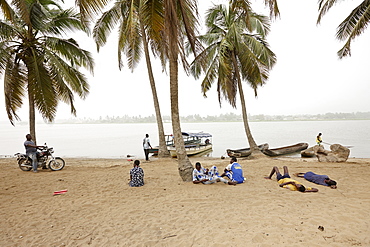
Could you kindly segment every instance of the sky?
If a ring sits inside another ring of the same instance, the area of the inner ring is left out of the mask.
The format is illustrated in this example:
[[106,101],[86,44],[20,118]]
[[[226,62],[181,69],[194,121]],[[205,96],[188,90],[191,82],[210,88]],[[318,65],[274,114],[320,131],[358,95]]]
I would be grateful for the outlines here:
[[[318,10],[317,1],[307,0],[280,0],[279,5],[281,17],[273,21],[270,33],[267,38],[270,47],[277,57],[277,63],[271,71],[269,79],[266,84],[258,89],[258,97],[255,99],[253,90],[244,82],[243,86],[246,101],[247,113],[254,115],[264,114],[272,115],[324,114],[330,112],[365,112],[370,111],[370,93],[369,63],[367,59],[370,54],[370,32],[369,28],[352,43],[352,56],[340,60],[335,53],[344,45],[335,39],[336,28],[361,1],[345,1],[332,8],[324,17],[320,25],[316,25]],[[116,35],[112,34],[107,43],[98,54],[92,39],[85,36],[77,36],[78,41],[81,47],[90,51],[94,54],[95,64],[94,76],[86,72],[90,86],[90,93],[85,100],[80,100],[76,95],[75,104],[77,111],[77,118],[96,118],[110,116],[148,116],[155,114],[152,95],[144,59],[132,73],[126,65],[120,72],[118,67]],[[179,66],[179,110],[181,116],[196,114],[203,116],[224,114],[229,113],[241,114],[241,109],[239,101],[235,110],[226,101],[222,101],[221,108],[217,98],[216,85],[207,93],[207,98],[203,97],[200,86],[201,80],[196,80],[191,76],[186,75]],[[159,62],[152,60],[153,64],[159,101],[162,115],[170,116],[169,76],[162,72]],[[70,109],[68,105],[61,103],[57,112],[56,120],[74,118],[70,113]],[[212,3],[219,4],[228,2],[220,0],[212,1],[199,1],[199,11],[201,18],[201,25],[205,11]],[[0,121],[7,119],[4,103],[4,94],[2,86],[0,92]],[[254,0],[253,5],[256,12],[267,15],[270,13],[260,1]],[[23,121],[27,121],[28,117],[27,103],[18,113]]]

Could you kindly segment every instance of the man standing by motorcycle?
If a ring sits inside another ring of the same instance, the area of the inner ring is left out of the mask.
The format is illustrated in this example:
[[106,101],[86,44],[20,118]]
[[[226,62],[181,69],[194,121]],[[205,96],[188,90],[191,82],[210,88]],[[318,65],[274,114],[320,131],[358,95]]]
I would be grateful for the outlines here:
[[26,155],[30,157],[32,160],[32,162],[33,172],[37,172],[38,161],[37,160],[37,148],[41,148],[44,146],[39,146],[35,145],[35,144],[32,140],[32,136],[29,134],[27,134],[26,137],[27,140],[24,143],[24,144],[26,151]]

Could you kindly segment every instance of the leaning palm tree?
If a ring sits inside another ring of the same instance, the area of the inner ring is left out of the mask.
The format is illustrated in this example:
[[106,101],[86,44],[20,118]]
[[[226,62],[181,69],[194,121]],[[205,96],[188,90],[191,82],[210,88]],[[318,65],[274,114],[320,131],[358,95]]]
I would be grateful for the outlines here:
[[[172,127],[176,146],[179,173],[183,181],[191,181],[191,175],[193,168],[187,156],[182,136],[180,122],[178,99],[178,63],[179,57],[186,69],[187,64],[185,58],[184,44],[186,39],[188,39],[194,52],[196,47],[197,15],[197,6],[195,0],[162,0],[162,5],[164,16],[164,26],[163,30],[158,30],[156,38],[155,36],[149,38],[155,38],[156,42],[165,44],[159,52],[162,56],[167,57],[169,62],[170,80],[171,106]],[[79,6],[83,16],[88,19],[98,12],[110,1],[108,0],[76,0],[77,5]],[[145,2],[142,6],[146,6]]]
[[[149,51],[149,42],[154,40],[150,38],[153,34],[158,34],[152,29],[163,30],[163,13],[162,6],[158,0],[143,1],[141,0],[119,0],[97,20],[93,32],[93,36],[98,48],[106,44],[107,38],[111,32],[119,24],[118,60],[119,68],[122,69],[122,53],[124,53],[128,59],[128,65],[132,72],[140,60],[143,49],[144,50],[149,80],[151,88],[156,116],[159,139],[159,148],[158,157],[165,157],[170,155],[166,145],[163,123],[156,88]],[[159,43],[151,42],[151,46],[157,51],[161,48]],[[150,22],[145,23],[145,20],[150,20]],[[147,37],[147,32],[149,34],[149,40]],[[153,27],[153,22],[156,25]]]
[[220,104],[223,97],[234,107],[236,107],[236,96],[238,91],[241,103],[244,126],[246,134],[252,153],[253,157],[262,156],[262,154],[253,138],[249,127],[242,84],[242,80],[246,81],[253,89],[257,97],[257,88],[266,83],[269,75],[269,71],[276,62],[275,54],[270,50],[264,36],[269,32],[269,22],[267,18],[256,14],[249,8],[232,5],[230,7],[223,5],[215,5],[208,10],[206,17],[206,24],[207,30],[205,35],[200,36],[200,40],[205,44],[206,48],[195,59],[192,64],[192,74],[198,79],[203,72],[206,73],[201,85],[205,97],[207,92],[215,81],[217,81],[218,100]]
[[72,9],[63,10],[56,1],[42,0],[35,0],[21,1],[14,1],[12,8],[14,15],[11,20],[0,20],[0,74],[4,73],[4,89],[6,109],[10,121],[14,126],[14,121],[20,119],[16,112],[23,104],[23,97],[28,96],[30,132],[36,142],[35,113],[36,109],[40,112],[45,121],[52,122],[56,115],[58,103],[62,101],[70,105],[72,114],[77,114],[74,105],[74,93],[84,99],[90,90],[86,77],[77,69],[84,67],[92,72],[94,64],[90,53],[80,48],[75,40],[62,38],[67,32],[77,30],[88,32],[81,24],[79,15]]
[[[337,53],[338,57],[341,58],[348,56],[351,56],[351,42],[365,31],[370,22],[370,0],[364,0],[354,9],[351,12],[345,20],[339,25],[337,29],[336,38],[341,41],[345,41],[344,45]],[[339,1],[337,0],[319,0],[319,14],[317,22],[319,24],[323,16]]]
[[185,69],[187,69],[187,63],[185,59],[185,50],[184,46],[186,39],[190,43],[191,49],[196,54],[198,47],[196,35],[198,22],[197,21],[197,5],[195,0],[164,0],[164,23],[163,38],[168,45],[167,55],[168,54],[170,77],[170,90],[172,127],[173,131],[177,155],[179,173],[183,181],[191,181],[192,173],[193,168],[187,156],[181,131],[178,98],[178,70],[179,58],[180,58]]

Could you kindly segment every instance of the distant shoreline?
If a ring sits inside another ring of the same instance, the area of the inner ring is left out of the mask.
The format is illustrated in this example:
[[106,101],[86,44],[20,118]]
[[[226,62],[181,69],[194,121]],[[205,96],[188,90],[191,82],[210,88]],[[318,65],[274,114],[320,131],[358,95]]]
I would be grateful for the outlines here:
[[[58,119],[51,123],[46,123],[42,121],[37,121],[37,124],[45,124],[49,125],[58,124],[135,124],[156,123],[155,119],[150,118],[120,119]],[[320,121],[363,121],[370,120],[370,112],[369,117],[359,118],[307,118],[296,116],[289,116],[285,117],[281,116],[274,116],[264,117],[267,119],[258,119],[257,117],[249,116],[248,121],[251,122],[292,122],[305,121],[309,122]],[[182,117],[181,122],[184,123],[213,123],[211,122],[219,123],[223,123],[243,122],[242,118],[229,118],[231,119],[217,118],[209,119],[209,117],[202,119],[192,119]],[[15,124],[16,125],[28,125],[28,121],[22,121]],[[166,123],[171,123],[170,119],[164,119],[163,122]],[[0,124],[11,124],[7,121],[1,121]]]

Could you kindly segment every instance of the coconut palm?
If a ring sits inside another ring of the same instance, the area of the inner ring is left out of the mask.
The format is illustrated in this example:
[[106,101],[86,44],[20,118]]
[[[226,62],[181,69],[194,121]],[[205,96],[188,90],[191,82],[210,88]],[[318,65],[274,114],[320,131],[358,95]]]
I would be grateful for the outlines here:
[[203,72],[206,73],[201,85],[205,97],[207,92],[216,80],[217,84],[218,97],[220,104],[223,97],[234,107],[236,107],[236,96],[238,91],[241,104],[244,126],[248,141],[252,152],[252,156],[263,156],[253,138],[249,127],[242,84],[242,80],[246,81],[253,89],[257,97],[257,88],[266,83],[269,75],[269,71],[276,61],[275,55],[269,48],[267,43],[264,39],[269,30],[269,23],[268,18],[256,14],[249,8],[231,4],[230,6],[220,5],[215,5],[207,11],[206,20],[206,24],[207,30],[205,35],[200,36],[200,40],[204,43],[206,48],[195,59],[191,66],[191,73],[198,79]]
[[74,104],[74,93],[84,100],[89,91],[89,85],[84,75],[77,69],[84,67],[92,72],[94,64],[90,53],[80,48],[75,40],[62,38],[67,32],[77,30],[88,32],[81,24],[78,13],[71,9],[63,10],[56,1],[42,0],[32,0],[24,1],[18,0],[12,5],[13,15],[12,20],[0,20],[0,73],[4,73],[4,89],[6,109],[10,121],[14,126],[14,121],[20,119],[16,112],[23,104],[23,98],[28,96],[30,132],[36,142],[35,117],[35,109],[40,112],[45,121],[52,122],[56,115],[58,103],[62,101],[70,105],[71,113],[75,115],[76,111]]
[[[178,101],[178,60],[181,59],[183,65],[186,67],[185,53],[184,48],[185,39],[188,39],[194,52],[196,47],[197,13],[197,6],[195,0],[162,0],[162,5],[164,16],[164,26],[163,30],[158,30],[157,37],[151,36],[156,42],[165,44],[159,52],[163,57],[168,58],[169,63],[170,79],[171,107],[172,126],[177,153],[178,167],[181,178],[185,181],[191,181],[191,175],[193,168],[186,154],[181,131]],[[82,14],[88,18],[98,11],[109,1],[107,0],[76,0],[76,2],[80,7]],[[146,6],[145,2],[142,6]]]
[[[170,155],[166,145],[163,123],[158,99],[149,51],[148,41],[153,41],[153,39],[147,38],[147,34],[156,34],[160,32],[153,32],[152,29],[163,30],[163,13],[159,0],[146,1],[136,0],[119,0],[97,20],[93,32],[93,36],[98,48],[106,44],[107,38],[113,29],[119,24],[118,51],[119,67],[121,70],[122,64],[122,53],[124,53],[128,59],[128,66],[132,71],[139,62],[143,49],[145,56],[149,80],[152,91],[154,106],[156,115],[159,139],[159,148],[158,157],[165,157]],[[158,52],[160,44],[152,43],[152,47]],[[144,23],[145,20],[156,20],[154,27],[150,26],[155,22]],[[148,5],[156,7],[156,11],[153,11],[154,8],[148,8]],[[151,31],[146,31],[149,27]],[[147,5],[143,6],[144,2]]]
[[195,0],[164,0],[164,17],[165,28],[163,33],[163,37],[168,46],[168,54],[170,77],[170,90],[172,126],[177,154],[179,174],[184,181],[191,181],[192,173],[193,168],[187,156],[183,140],[180,123],[180,119],[178,101],[178,63],[180,58],[186,70],[185,50],[184,46],[186,39],[190,43],[191,49],[195,53],[198,46],[196,37],[198,21],[197,20],[197,6]]
[[[341,41],[345,41],[344,45],[337,53],[340,58],[351,55],[351,41],[363,33],[366,29],[370,22],[370,0],[364,0],[354,9],[351,12],[347,17],[337,28],[336,38]],[[319,14],[317,22],[319,24],[324,15],[337,3],[340,2],[337,0],[319,0]]]

